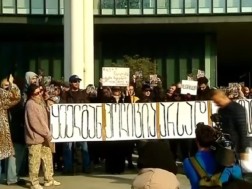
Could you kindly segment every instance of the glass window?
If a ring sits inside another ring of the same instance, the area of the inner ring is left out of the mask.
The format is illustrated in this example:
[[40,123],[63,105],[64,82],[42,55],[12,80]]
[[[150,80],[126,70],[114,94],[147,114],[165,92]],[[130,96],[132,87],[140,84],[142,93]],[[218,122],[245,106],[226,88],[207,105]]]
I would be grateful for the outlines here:
[[144,9],[151,8],[155,8],[155,1],[153,0],[143,0],[143,7]]
[[231,7],[230,8],[234,7],[239,8],[240,2],[240,0],[227,0],[227,7]]
[[13,0],[3,0],[2,4],[3,8],[3,13],[8,14],[14,14],[15,12],[15,1]]
[[130,14],[134,15],[135,14],[137,15],[142,14],[141,9],[142,9],[141,0],[129,0],[129,10],[130,8],[129,13]]
[[46,14],[58,14],[58,0],[46,0]]
[[32,15],[33,14],[43,14],[44,12],[44,7],[43,0],[31,0]]
[[3,0],[3,7],[14,7],[15,5],[15,1],[13,0]]
[[155,2],[154,0],[144,0],[142,1],[143,3],[143,14],[155,14],[155,5],[156,7]]
[[60,0],[60,14],[64,14],[64,0]]
[[227,0],[227,12],[231,13],[234,12],[239,12],[240,10],[240,0]]
[[30,3],[29,5],[29,0],[18,0],[17,3],[17,10],[18,14],[29,14],[30,12],[29,11]]
[[114,0],[101,0],[102,15],[112,15],[114,12]]
[[211,4],[211,0],[200,0],[199,3],[199,13],[211,13],[211,9],[212,5]]
[[158,0],[157,3],[157,14],[169,14],[169,0]]
[[185,8],[197,8],[197,0],[185,0]]
[[189,14],[192,13],[197,13],[197,0],[185,0],[185,13]]
[[117,0],[115,1],[116,5],[115,5],[117,9],[123,9],[127,8],[127,0]]
[[141,4],[140,0],[129,0],[129,8],[132,9],[140,9]]
[[242,7],[252,7],[252,1],[250,0],[242,0]]
[[183,12],[183,0],[171,0],[171,13],[174,14],[182,14]]
[[114,1],[112,0],[101,0],[102,9],[113,9],[114,5]]
[[242,12],[252,12],[252,1],[250,0],[242,0],[241,4],[242,2]]
[[127,13],[128,3],[127,5],[127,0],[117,0],[115,1],[116,5],[115,3],[116,10],[116,14],[119,15],[126,15]]
[[157,3],[157,8],[160,9],[167,9],[169,6],[169,0],[158,0]]
[[225,13],[225,8],[226,4],[225,6],[225,1],[221,0],[213,0],[213,12],[216,13]]

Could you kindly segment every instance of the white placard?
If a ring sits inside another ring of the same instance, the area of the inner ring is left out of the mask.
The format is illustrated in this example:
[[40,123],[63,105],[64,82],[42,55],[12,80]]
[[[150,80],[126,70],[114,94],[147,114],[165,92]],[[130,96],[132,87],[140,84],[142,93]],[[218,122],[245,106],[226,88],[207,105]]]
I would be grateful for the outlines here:
[[103,87],[104,86],[128,86],[129,84],[130,73],[130,69],[129,68],[113,67],[103,67],[102,70]]
[[205,72],[201,70],[198,70],[197,75],[197,79],[203,77],[205,77]]
[[197,94],[197,88],[198,82],[196,81],[186,80],[182,80],[181,93],[182,94],[198,95]]

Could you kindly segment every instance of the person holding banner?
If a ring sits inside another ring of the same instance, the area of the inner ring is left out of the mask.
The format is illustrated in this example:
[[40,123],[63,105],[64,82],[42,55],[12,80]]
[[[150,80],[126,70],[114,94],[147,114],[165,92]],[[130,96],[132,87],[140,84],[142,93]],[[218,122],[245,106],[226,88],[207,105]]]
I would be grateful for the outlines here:
[[235,146],[237,153],[239,153],[239,157],[243,172],[247,173],[251,173],[252,171],[252,149],[249,144],[250,140],[250,139],[247,135],[248,125],[246,115],[246,110],[243,106],[227,97],[224,91],[220,90],[214,90],[212,96],[212,98],[214,102],[219,108],[218,113],[220,116],[222,125],[221,126],[223,132],[229,134],[230,134],[232,142]]
[[[105,170],[107,173],[114,174],[119,174],[124,172],[125,170],[125,161],[126,157],[128,154],[128,147],[129,143],[126,141],[107,141],[103,144],[105,144],[105,160],[106,158],[105,165]],[[102,102],[111,103],[124,103],[125,101],[125,96],[123,95],[122,94],[121,88],[117,86],[111,87],[112,95],[110,98],[104,98],[104,101]],[[114,125],[114,127],[118,127],[118,125]]]
[[[86,173],[90,172],[90,159],[88,150],[88,146],[87,142],[80,142],[76,143],[70,142],[66,142],[68,143],[64,143],[63,157],[64,169],[63,174],[70,175],[75,173],[76,172],[86,172]],[[69,77],[70,88],[69,90],[62,93],[62,96],[60,100],[60,103],[89,103],[88,95],[85,90],[80,89],[80,82],[83,80],[76,75],[73,75]],[[73,157],[73,154],[76,154],[75,157]],[[76,164],[80,165],[82,166],[76,166],[78,165]],[[75,160],[73,159],[76,158]],[[78,170],[81,169],[83,170]]]
[[142,87],[142,96],[141,96],[139,101],[137,102],[153,102],[154,98],[153,100],[153,91],[149,83],[144,83]]

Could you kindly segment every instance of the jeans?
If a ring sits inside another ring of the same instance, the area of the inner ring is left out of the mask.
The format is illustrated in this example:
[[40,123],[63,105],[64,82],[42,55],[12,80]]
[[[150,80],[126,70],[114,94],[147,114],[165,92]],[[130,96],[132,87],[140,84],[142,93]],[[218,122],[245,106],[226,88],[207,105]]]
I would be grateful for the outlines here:
[[[64,168],[65,171],[71,171],[73,168],[73,145],[74,143],[65,143],[64,146],[63,156]],[[78,146],[80,146],[82,150],[82,154],[83,166],[83,171],[87,171],[90,167],[90,159],[89,155],[87,142],[79,142],[75,143],[75,147]]]
[[18,175],[20,171],[25,154],[26,150],[26,146],[27,145],[23,144],[14,143],[13,146],[14,144],[15,155],[9,157],[6,162],[6,168],[7,184],[12,184],[18,182]]
[[1,176],[2,170],[1,163],[1,159],[0,162],[0,182],[1,180]]

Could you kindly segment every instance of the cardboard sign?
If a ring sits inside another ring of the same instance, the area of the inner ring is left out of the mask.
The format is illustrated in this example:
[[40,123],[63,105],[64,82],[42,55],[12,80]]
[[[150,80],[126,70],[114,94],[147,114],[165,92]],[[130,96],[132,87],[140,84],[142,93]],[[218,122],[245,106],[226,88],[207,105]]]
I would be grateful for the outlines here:
[[197,94],[198,82],[196,81],[186,80],[182,80],[181,93],[182,94],[198,95]]
[[103,87],[104,86],[128,86],[129,84],[130,73],[130,69],[129,68],[109,67],[103,67],[102,70]]
[[197,79],[203,77],[205,77],[205,72],[201,70],[198,70],[197,75]]
[[158,77],[155,73],[154,75],[150,75],[150,85],[153,86],[153,87],[158,85],[159,78]]

